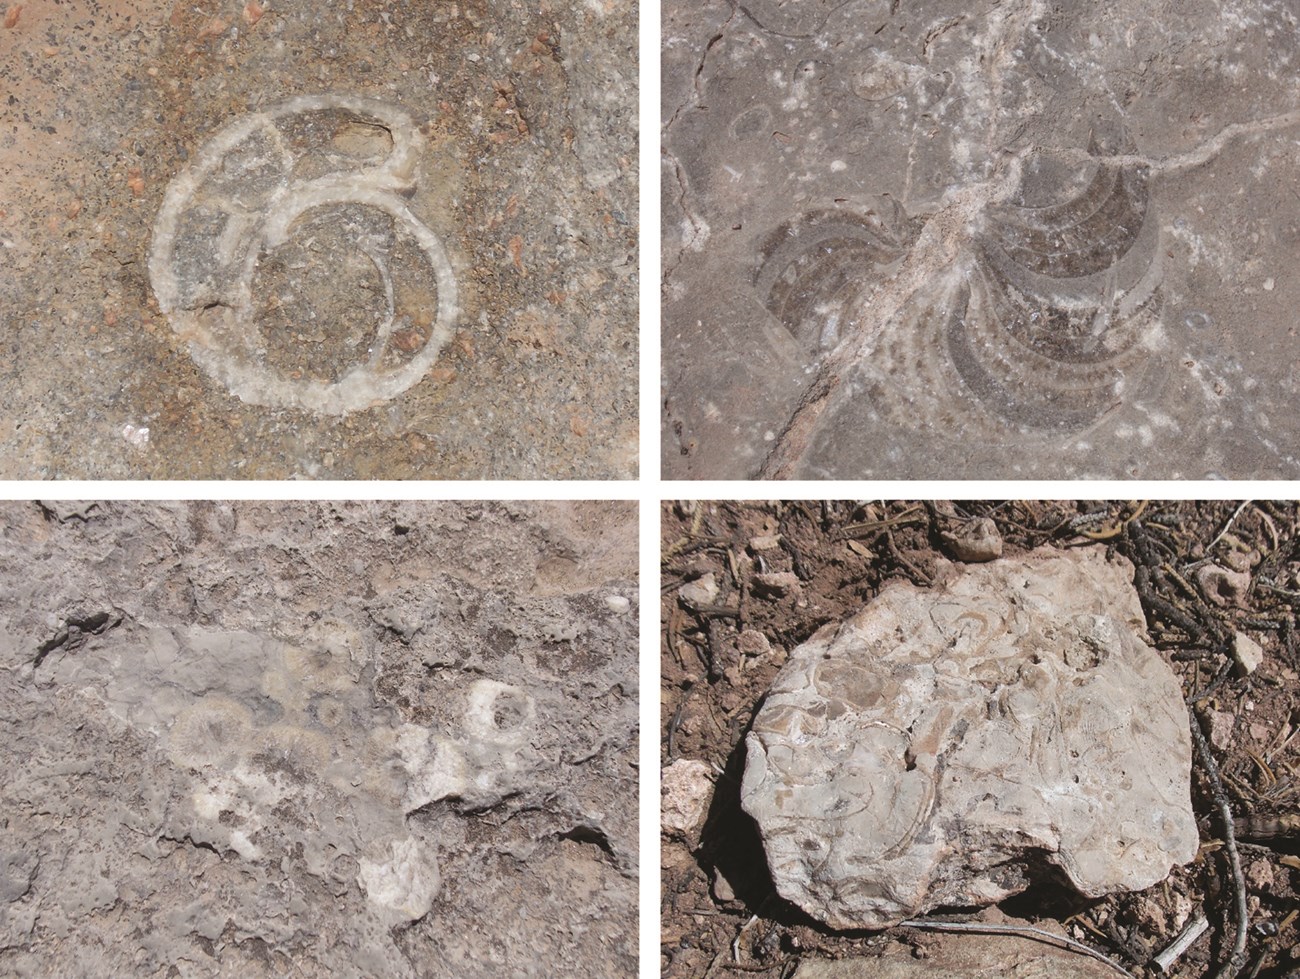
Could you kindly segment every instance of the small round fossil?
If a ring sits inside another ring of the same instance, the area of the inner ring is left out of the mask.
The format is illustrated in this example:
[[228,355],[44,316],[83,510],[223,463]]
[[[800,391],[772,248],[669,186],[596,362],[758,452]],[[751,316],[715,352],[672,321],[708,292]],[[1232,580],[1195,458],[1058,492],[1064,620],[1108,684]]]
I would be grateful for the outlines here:
[[179,715],[168,732],[167,741],[168,752],[174,762],[188,768],[223,770],[231,768],[248,754],[253,727],[251,714],[242,704],[225,697],[213,695],[198,700]]

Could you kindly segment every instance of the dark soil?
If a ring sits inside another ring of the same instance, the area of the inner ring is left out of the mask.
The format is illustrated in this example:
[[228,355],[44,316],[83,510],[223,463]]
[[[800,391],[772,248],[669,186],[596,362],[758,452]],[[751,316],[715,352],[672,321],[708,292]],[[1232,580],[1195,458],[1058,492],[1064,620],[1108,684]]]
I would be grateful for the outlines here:
[[[839,958],[880,954],[892,943],[924,947],[931,935],[912,931],[831,932],[780,898],[773,890],[757,829],[739,805],[745,733],[786,654],[821,626],[859,611],[890,578],[928,585],[945,553],[942,533],[969,517],[993,517],[1010,557],[1040,546],[1112,548],[1134,563],[1151,643],[1169,659],[1207,733],[1235,822],[1249,918],[1244,961],[1225,974],[1279,979],[1300,968],[1300,703],[1295,621],[1300,601],[1300,506],[1292,502],[831,502],[666,503],[662,513],[662,764],[681,758],[703,760],[718,774],[707,820],[697,839],[663,838],[662,971],[667,979],[743,974],[785,979],[804,957]],[[1170,944],[1189,915],[1205,914],[1211,927],[1174,966],[1174,977],[1212,976],[1231,958],[1236,932],[1235,893],[1223,826],[1203,762],[1194,757],[1193,797],[1203,841],[1197,860],[1147,892],[1086,901],[1063,884],[1045,883],[1001,906],[1006,913],[1061,929],[1141,977],[1159,975],[1150,958]],[[1234,668],[1233,636],[1240,631],[1264,648],[1263,664],[1249,676]],[[710,573],[720,589],[702,606],[681,595],[679,588]],[[800,585],[779,595],[758,585],[756,574],[793,571]],[[1215,566],[1239,573],[1235,581],[1213,572]]]

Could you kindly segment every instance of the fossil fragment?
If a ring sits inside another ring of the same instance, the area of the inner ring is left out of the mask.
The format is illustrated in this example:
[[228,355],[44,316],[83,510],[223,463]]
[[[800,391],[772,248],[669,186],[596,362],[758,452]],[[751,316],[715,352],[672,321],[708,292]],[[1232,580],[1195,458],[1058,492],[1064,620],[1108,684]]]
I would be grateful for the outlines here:
[[1194,856],[1198,838],[1190,801],[1190,745],[1186,709],[1173,671],[1137,636],[1143,618],[1127,565],[1091,551],[1068,555],[1042,548],[1023,559],[998,561],[957,573],[927,592],[908,584],[889,584],[868,608],[840,625],[828,625],[795,651],[775,682],[749,733],[741,802],[759,825],[775,885],[783,896],[834,927],[882,927],[938,906],[990,904],[1026,888],[1046,863],[1054,865],[1087,896],[1148,887]]
[[[405,817],[420,807],[452,796],[466,804],[488,808],[533,779],[543,760],[527,743],[536,719],[534,699],[520,687],[477,677],[466,689],[460,730],[448,735],[399,720],[391,709],[375,704],[364,678],[370,656],[358,632],[327,617],[313,627],[304,645],[293,645],[246,633],[153,627],[144,630],[137,655],[142,665],[136,671],[118,672],[104,654],[61,660],[52,669],[58,684],[95,688],[119,719],[162,736],[168,757],[192,784],[187,805],[172,813],[167,832],[240,857],[254,869],[289,852],[299,852],[310,873],[328,883],[339,874],[332,862],[342,856],[356,861],[355,880],[382,921],[413,921],[428,913],[442,885],[436,849],[414,835]],[[334,814],[309,831],[284,814],[305,797]],[[337,730],[343,718],[356,718],[356,729]]]
[[887,195],[863,211],[825,209],[810,212],[779,228],[768,238],[754,274],[754,287],[765,305],[812,357],[836,346],[845,333],[850,318],[858,314],[864,287],[905,254],[916,233],[899,204]]
[[228,770],[243,760],[249,746],[252,727],[252,715],[246,707],[226,697],[214,695],[197,701],[180,712],[168,733],[169,755],[177,764],[195,769]]

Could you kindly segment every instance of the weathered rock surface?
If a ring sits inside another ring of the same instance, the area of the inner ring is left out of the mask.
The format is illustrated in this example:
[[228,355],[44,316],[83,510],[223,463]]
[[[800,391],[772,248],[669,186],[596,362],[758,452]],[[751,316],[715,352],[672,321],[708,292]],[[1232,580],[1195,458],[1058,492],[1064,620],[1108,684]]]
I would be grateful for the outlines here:
[[637,12],[634,4],[522,4],[497,0],[400,4],[311,0],[181,4],[142,0],[60,4],[4,2],[20,16],[0,36],[0,333],[5,339],[5,383],[0,389],[0,475],[8,479],[635,479],[638,462],[638,293]]
[[1300,241],[1293,186],[1299,177],[1300,83],[1295,1],[1005,0],[977,15],[965,0],[664,0],[662,37],[663,467],[669,479],[987,478],[1294,478],[1300,467],[1299,366],[1291,334],[1300,281],[1283,266]]
[[80,975],[87,960],[113,975],[347,976],[628,975],[636,963],[636,616],[623,611],[636,601],[634,521],[626,504],[104,504],[78,511],[27,504],[0,504],[0,766],[0,974]]
[[1128,565],[1092,550],[1067,554],[1044,548],[1028,556],[952,573],[930,590],[892,583],[865,610],[841,625],[828,625],[790,654],[748,736],[742,803],[759,825],[775,884],[783,896],[834,927],[881,927],[940,906],[989,904],[1025,889],[1045,862],[1055,865],[1085,895],[1149,887],[1195,855],[1198,837],[1190,802],[1190,735],[1180,687],[1170,668],[1138,637],[1143,621]]

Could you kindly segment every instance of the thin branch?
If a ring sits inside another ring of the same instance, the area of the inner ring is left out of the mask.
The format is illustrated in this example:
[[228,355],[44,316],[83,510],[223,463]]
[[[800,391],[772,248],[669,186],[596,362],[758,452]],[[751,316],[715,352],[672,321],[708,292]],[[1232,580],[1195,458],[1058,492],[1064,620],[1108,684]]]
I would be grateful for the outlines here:
[[1187,950],[1209,927],[1208,920],[1202,915],[1197,915],[1167,947],[1153,958],[1153,962],[1162,973],[1169,973],[1172,969],[1174,964]]
[[1228,532],[1232,525],[1245,508],[1250,505],[1252,501],[1246,500],[1240,504],[1213,540],[1206,546],[1205,550],[1207,554]]
[[1094,949],[1066,936],[1031,926],[974,922],[951,922],[922,919],[910,919],[899,923],[898,927],[943,931],[995,934],[1023,937],[1063,947],[1098,960],[1129,979],[1137,979],[1134,975],[1120,965]]

